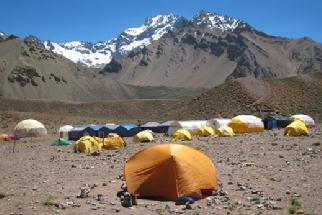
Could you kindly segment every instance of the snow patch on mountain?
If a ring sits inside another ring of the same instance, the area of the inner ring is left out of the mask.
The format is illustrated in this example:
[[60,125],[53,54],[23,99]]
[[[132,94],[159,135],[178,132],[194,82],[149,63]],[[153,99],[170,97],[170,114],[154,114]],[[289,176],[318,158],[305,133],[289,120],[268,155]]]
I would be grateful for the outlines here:
[[240,20],[236,19],[232,17],[220,15],[218,14],[204,11],[200,11],[197,15],[193,17],[193,21],[198,25],[204,26],[210,28],[217,28],[222,30],[223,31],[232,31],[236,29],[240,24],[245,24]]
[[[182,25],[183,21],[187,21],[184,17],[176,16],[172,14],[165,14],[163,15],[157,15],[146,20],[142,26],[134,28],[128,28],[117,37],[111,40],[103,41],[95,43],[91,43],[75,41],[64,43],[56,43],[48,41],[44,42],[45,47],[49,50],[62,55],[76,63],[80,63],[89,67],[99,68],[110,62],[111,58],[123,56],[134,50],[141,49],[156,40],[160,39],[163,35],[171,30],[177,29]],[[200,11],[197,15],[193,17],[192,22],[198,25],[207,27],[211,29],[216,28],[220,29],[223,31],[232,31],[243,24],[243,22],[234,18],[204,11]]]
[[64,43],[63,45],[58,43],[53,43],[49,41],[44,41],[44,45],[46,49],[51,50],[58,54],[62,55],[67,58],[76,63],[79,63],[89,67],[99,68],[110,62],[111,58],[112,58],[111,53],[112,52],[103,52],[105,53],[98,52],[94,52],[90,51],[84,47],[82,45],[80,42],[76,42]]

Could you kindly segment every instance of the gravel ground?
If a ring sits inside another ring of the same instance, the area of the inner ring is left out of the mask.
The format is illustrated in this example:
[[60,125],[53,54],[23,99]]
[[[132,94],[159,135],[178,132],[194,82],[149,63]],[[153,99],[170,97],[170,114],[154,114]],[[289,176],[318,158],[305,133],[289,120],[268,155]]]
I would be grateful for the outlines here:
[[[222,190],[216,195],[197,201],[190,210],[169,201],[161,201],[138,199],[138,205],[128,208],[122,207],[119,198],[115,195],[121,188],[124,163],[132,155],[148,146],[165,143],[172,143],[168,137],[158,135],[155,142],[138,144],[132,142],[132,138],[127,138],[127,147],[121,150],[113,151],[104,151],[98,156],[87,156],[83,154],[74,153],[72,146],[55,147],[50,145],[56,137],[51,134],[46,137],[20,140],[16,143],[15,152],[13,154],[13,143],[0,143],[0,214],[149,214],[293,214],[322,214],[322,162],[321,158],[322,132],[322,125],[317,125],[308,137],[283,137],[283,130],[266,131],[261,133],[244,134],[229,138],[196,138],[189,142],[179,142],[196,148],[208,155],[216,165],[218,178],[222,184]],[[88,187],[90,191],[88,198],[77,198],[81,187]]]

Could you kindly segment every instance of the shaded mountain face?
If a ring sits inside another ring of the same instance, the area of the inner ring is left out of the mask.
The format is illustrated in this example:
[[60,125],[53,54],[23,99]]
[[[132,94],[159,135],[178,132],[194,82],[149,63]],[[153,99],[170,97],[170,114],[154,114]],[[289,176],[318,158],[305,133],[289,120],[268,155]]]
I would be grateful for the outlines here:
[[133,95],[121,84],[107,77],[100,75],[95,72],[82,68],[60,55],[54,53],[43,48],[41,43],[33,37],[27,38],[24,40],[10,37],[0,43],[0,96],[11,98],[26,99],[61,100],[86,101],[102,99],[125,98],[131,98]]
[[243,77],[268,78],[281,78],[305,73],[322,72],[322,45],[307,38],[295,40],[271,36],[256,30],[246,23],[239,20],[202,11],[198,14],[190,21],[183,22],[181,27],[167,33],[162,37],[139,51],[131,51],[127,56],[120,59],[116,59],[102,69],[101,73],[114,78],[120,82],[143,86],[156,86],[179,87],[205,87],[209,88],[230,80]]

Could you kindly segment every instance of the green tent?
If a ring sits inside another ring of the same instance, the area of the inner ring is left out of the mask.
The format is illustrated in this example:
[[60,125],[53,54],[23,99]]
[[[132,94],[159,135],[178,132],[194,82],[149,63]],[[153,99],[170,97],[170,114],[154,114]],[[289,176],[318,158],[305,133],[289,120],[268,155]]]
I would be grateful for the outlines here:
[[53,146],[58,146],[67,145],[71,145],[72,143],[72,142],[62,138],[58,138],[60,139],[55,140],[52,145]]

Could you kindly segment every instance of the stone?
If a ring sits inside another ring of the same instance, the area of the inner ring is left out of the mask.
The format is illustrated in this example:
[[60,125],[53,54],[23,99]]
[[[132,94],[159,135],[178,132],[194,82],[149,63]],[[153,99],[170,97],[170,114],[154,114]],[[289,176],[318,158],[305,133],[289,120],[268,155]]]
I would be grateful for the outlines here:
[[99,202],[104,201],[103,194],[97,194],[97,201],[101,201]]
[[90,190],[91,189],[84,187],[79,188],[81,189],[80,195],[76,197],[79,198],[87,198],[89,196]]
[[121,205],[124,207],[131,207],[133,206],[132,202],[132,198],[130,194],[126,192],[123,197],[123,199],[121,199]]

